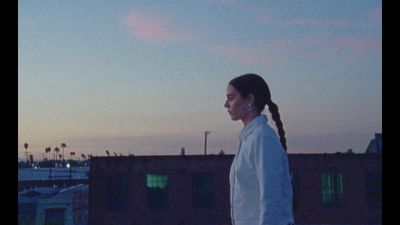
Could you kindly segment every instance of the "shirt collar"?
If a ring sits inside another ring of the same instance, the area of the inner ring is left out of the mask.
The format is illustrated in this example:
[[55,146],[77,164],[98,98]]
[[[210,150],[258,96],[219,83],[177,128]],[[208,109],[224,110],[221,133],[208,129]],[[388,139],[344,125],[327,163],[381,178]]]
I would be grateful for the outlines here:
[[241,141],[254,130],[256,126],[262,123],[267,123],[268,119],[266,115],[261,114],[261,115],[258,116],[254,118],[242,129],[239,136],[240,140]]

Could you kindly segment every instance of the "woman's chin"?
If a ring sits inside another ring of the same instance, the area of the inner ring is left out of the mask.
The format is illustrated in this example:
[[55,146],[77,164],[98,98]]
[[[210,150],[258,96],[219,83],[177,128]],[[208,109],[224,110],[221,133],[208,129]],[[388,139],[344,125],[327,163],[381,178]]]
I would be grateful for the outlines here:
[[231,116],[231,120],[236,121],[240,119],[231,115],[230,118]]

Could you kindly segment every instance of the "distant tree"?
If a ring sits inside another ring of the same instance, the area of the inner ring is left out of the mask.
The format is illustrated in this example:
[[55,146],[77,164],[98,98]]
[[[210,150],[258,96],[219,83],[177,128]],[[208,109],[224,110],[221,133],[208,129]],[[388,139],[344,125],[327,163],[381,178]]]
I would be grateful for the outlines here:
[[46,147],[45,149],[45,153],[48,154],[48,159],[50,159],[51,149],[51,147]]
[[62,153],[62,159],[65,160],[64,155],[64,148],[68,147],[67,146],[66,143],[61,143]]
[[84,155],[82,152],[81,157],[84,159],[86,159],[85,153]]
[[118,156],[116,152],[114,152],[114,156]]
[[71,152],[69,153],[71,156],[71,161],[73,159],[75,158],[73,157],[72,156],[76,155],[75,154],[75,152]]
[[33,160],[34,158],[32,154],[29,155],[29,159],[31,166],[33,164]]
[[57,157],[60,150],[58,147],[56,147],[52,150],[55,152],[55,157],[54,157],[56,161],[57,159]]
[[224,151],[222,150],[220,150],[219,155],[225,155]]
[[110,154],[108,150],[106,150],[107,157],[108,156],[110,156]]
[[27,163],[28,161],[28,151],[27,150],[29,146],[28,143],[24,143],[24,145],[26,157]]

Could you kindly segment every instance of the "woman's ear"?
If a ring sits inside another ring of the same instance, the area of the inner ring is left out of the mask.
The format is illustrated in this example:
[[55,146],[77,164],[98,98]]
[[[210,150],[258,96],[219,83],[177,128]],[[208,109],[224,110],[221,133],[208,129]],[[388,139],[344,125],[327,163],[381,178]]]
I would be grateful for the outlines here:
[[250,93],[248,96],[248,103],[250,104],[254,104],[255,102],[255,98],[254,94]]

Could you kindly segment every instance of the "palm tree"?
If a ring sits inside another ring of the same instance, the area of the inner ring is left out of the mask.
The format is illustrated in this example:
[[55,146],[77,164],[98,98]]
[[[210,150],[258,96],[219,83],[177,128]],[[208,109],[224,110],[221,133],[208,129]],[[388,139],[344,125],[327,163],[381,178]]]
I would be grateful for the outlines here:
[[27,161],[29,161],[28,156],[28,151],[27,150],[29,145],[27,144],[29,143],[24,143],[25,152]]
[[65,160],[64,155],[64,148],[68,147],[67,146],[66,143],[61,143],[62,153],[62,159]]
[[32,154],[30,154],[29,157],[30,164],[32,167],[33,163],[33,160],[34,158]]
[[49,156],[48,158],[50,161],[50,157],[51,147],[46,147],[45,150],[45,154],[46,152]]
[[75,155],[75,152],[70,152],[71,159],[72,161],[73,157],[71,157]]
[[58,147],[55,147],[54,150],[55,154],[56,152],[55,156],[55,160],[57,160],[57,156],[60,150]]

